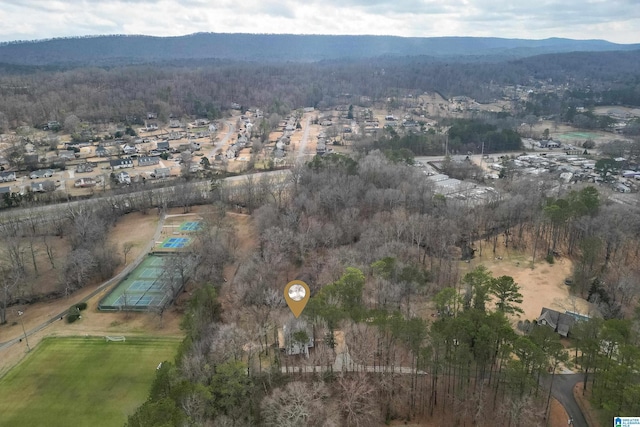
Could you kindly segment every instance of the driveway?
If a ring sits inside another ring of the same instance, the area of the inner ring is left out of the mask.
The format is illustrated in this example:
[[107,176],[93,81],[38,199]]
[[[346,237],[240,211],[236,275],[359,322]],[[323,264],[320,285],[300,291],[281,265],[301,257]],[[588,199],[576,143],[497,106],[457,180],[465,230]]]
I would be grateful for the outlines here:
[[[573,418],[573,426],[578,427],[589,427],[583,414],[574,397],[573,390],[575,385],[583,380],[584,376],[583,374],[555,374],[552,391],[552,396],[558,400],[564,407],[569,417]],[[547,390],[551,380],[550,376],[542,380],[543,387]]]

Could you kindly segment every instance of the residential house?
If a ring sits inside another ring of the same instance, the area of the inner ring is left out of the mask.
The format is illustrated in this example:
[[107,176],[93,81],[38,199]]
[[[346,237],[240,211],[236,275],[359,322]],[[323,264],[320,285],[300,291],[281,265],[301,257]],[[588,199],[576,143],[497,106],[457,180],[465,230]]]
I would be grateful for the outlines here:
[[166,178],[170,176],[170,169],[168,168],[156,168],[151,175],[152,178],[156,178],[158,179],[162,178]]
[[37,170],[32,172],[29,176],[30,179],[49,178],[53,176],[54,171],[51,169],[43,169],[41,170]]
[[176,119],[171,119],[169,125],[170,128],[178,128],[182,127],[182,125],[180,121]]
[[157,113],[153,112],[148,112],[147,115],[147,119],[150,120],[157,119],[158,116]]
[[129,184],[131,183],[131,179],[130,175],[126,172],[122,171],[116,175],[116,179],[118,183],[123,184]]
[[209,131],[212,132],[218,131],[217,130],[217,126],[216,128],[215,124],[210,124],[208,128]]
[[192,151],[192,147],[191,144],[181,144],[177,147],[177,151],[181,153],[184,152],[190,152]]
[[5,187],[0,187],[0,199],[4,197],[5,193],[7,195],[11,195],[11,187],[7,186],[3,186]]
[[309,349],[314,347],[314,339],[313,330],[309,324],[304,319],[296,319],[294,318],[287,322],[278,333],[279,348],[287,355],[297,355],[302,354],[308,358],[309,356]]
[[145,126],[146,131],[153,131],[158,130],[158,124],[154,122],[147,122]]
[[55,183],[50,180],[46,180],[48,181],[36,182],[32,182],[30,187],[32,192],[51,192],[55,190]]
[[4,172],[0,172],[0,182],[7,182],[16,181],[16,172],[14,171],[2,171]]
[[248,143],[248,139],[245,135],[241,135],[238,139],[236,143],[242,147],[246,146]]
[[71,150],[59,150],[58,153],[58,158],[62,160],[74,160],[76,157],[75,152]]
[[157,156],[145,156],[138,158],[138,165],[141,166],[148,166],[155,165],[159,164],[160,160],[161,159]]
[[123,158],[125,159],[118,159],[110,160],[110,166],[112,170],[115,170],[123,168],[131,168],[135,165],[133,165],[133,160],[128,158]]
[[75,181],[74,183],[74,187],[79,188],[83,188],[92,187],[96,185],[96,181],[92,178],[90,177],[86,177],[88,178],[81,178]]
[[126,145],[125,144],[122,148],[123,153],[129,155],[134,154],[138,152],[138,148],[134,146]]
[[81,163],[76,166],[76,173],[88,173],[93,171],[93,168],[91,164],[87,163]]
[[550,327],[561,336],[566,337],[569,335],[571,328],[575,322],[574,316],[551,309],[547,308],[543,308],[540,315],[536,321],[537,325],[544,325]]
[[550,140],[548,141],[546,141],[545,148],[551,149],[555,148],[559,148],[560,146],[561,145],[557,142]]
[[59,130],[61,127],[60,123],[57,121],[49,121],[46,126],[45,130]]
[[325,154],[326,152],[327,151],[325,142],[318,141],[316,148],[316,154],[321,155]]
[[156,150],[160,152],[169,151],[170,149],[170,145],[168,141],[159,141],[156,146]]
[[229,159],[234,159],[237,155],[237,148],[235,144],[229,147],[226,152],[226,157]]
[[108,151],[104,146],[100,145],[96,148],[95,153],[95,155],[99,157],[105,157],[109,156],[109,152]]

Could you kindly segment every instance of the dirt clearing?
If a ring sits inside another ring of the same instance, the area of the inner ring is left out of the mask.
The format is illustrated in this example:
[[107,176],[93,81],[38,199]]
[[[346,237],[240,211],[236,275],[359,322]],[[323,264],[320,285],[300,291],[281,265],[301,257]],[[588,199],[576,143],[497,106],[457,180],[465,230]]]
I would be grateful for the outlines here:
[[593,312],[593,306],[582,298],[570,295],[570,287],[564,284],[564,280],[572,275],[572,262],[566,258],[559,258],[553,265],[543,260],[536,263],[533,269],[530,268],[530,257],[519,252],[503,250],[493,254],[487,250],[483,255],[472,260],[469,265],[471,270],[479,265],[484,265],[491,271],[494,277],[511,276],[520,287],[520,291],[523,296],[523,303],[519,306],[525,311],[520,320],[530,320],[537,319],[543,307],[554,309],[562,312],[567,311],[578,312],[582,314],[589,314]]

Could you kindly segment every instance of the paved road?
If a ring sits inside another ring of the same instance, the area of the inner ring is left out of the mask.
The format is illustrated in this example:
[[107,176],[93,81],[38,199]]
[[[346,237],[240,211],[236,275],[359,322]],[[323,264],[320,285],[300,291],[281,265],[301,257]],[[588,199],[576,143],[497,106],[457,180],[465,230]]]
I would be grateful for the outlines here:
[[[36,215],[50,220],[68,215],[69,209],[75,209],[82,205],[89,206],[97,204],[101,200],[108,200],[114,203],[125,201],[130,198],[141,198],[148,193],[152,193],[158,195],[173,195],[175,187],[189,186],[199,191],[208,191],[210,184],[209,180],[182,182],[164,187],[160,187],[152,189],[144,189],[128,193],[100,196],[88,199],[17,209],[6,209],[0,211],[0,229],[2,221],[7,221],[13,218],[19,221],[32,215]],[[290,173],[290,170],[278,170],[276,171],[263,172],[247,175],[242,175],[225,178],[225,182],[232,183],[237,183],[252,177],[252,179],[257,180],[264,176],[276,176]]]
[[235,128],[234,124],[229,121],[224,121],[225,125],[228,127],[228,131],[223,137],[216,141],[209,157],[210,157],[212,161],[215,159],[215,155],[219,149],[221,150],[220,154],[224,155],[222,150],[225,146],[227,142],[235,132]]
[[[556,374],[554,378],[552,393],[553,397],[557,399],[564,407],[569,417],[573,417],[573,427],[589,427],[583,414],[574,397],[573,390],[574,386],[584,378],[583,374]],[[541,381],[547,391],[550,381],[550,376]]]
[[310,127],[311,116],[308,116],[305,124],[302,138],[300,144],[296,159],[297,163],[303,163],[305,159]]

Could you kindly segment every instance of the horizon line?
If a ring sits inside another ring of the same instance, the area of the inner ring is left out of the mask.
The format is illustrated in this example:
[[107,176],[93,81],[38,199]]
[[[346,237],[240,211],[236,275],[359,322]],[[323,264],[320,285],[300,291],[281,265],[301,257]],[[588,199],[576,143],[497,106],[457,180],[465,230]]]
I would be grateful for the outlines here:
[[7,45],[29,43],[37,43],[61,40],[88,39],[107,37],[144,37],[160,39],[173,39],[182,38],[200,35],[238,35],[261,36],[285,36],[308,37],[383,37],[405,39],[484,39],[527,41],[563,40],[572,41],[587,42],[592,41],[609,43],[614,45],[629,46],[640,44],[640,42],[632,43],[622,43],[614,42],[604,39],[591,38],[581,39],[555,36],[540,38],[530,38],[485,36],[453,35],[437,36],[414,36],[363,34],[328,34],[315,33],[311,34],[303,33],[259,33],[237,32],[201,32],[188,33],[180,35],[166,36],[162,36],[146,34],[126,34],[122,33],[106,34],[91,34],[71,36],[61,36],[37,39],[17,39],[4,41],[0,41],[0,45]]

